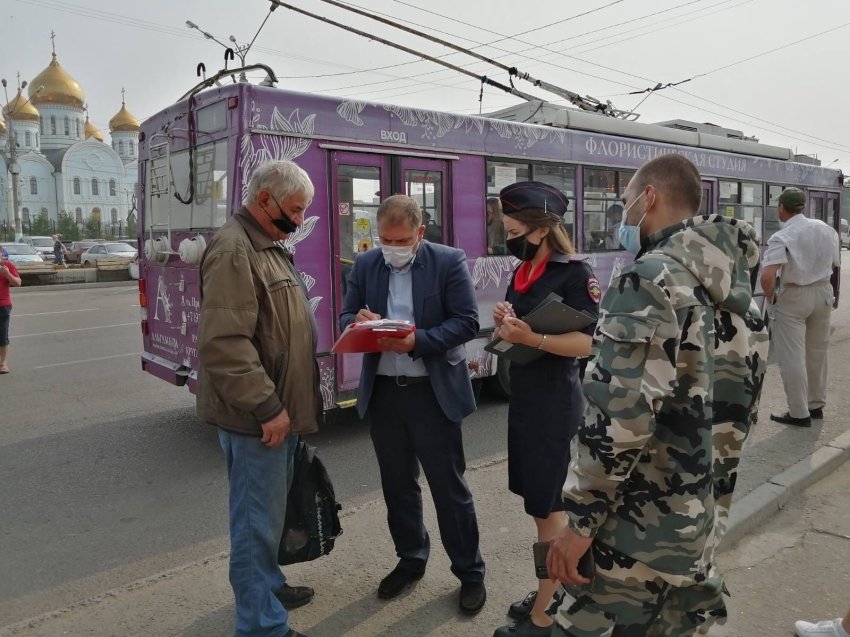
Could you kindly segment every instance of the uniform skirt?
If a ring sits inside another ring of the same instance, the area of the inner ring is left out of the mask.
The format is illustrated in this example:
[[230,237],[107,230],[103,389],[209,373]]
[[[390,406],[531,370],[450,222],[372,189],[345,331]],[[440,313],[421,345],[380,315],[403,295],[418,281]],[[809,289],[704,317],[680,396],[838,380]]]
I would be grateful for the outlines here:
[[508,421],[508,456],[509,490],[523,498],[526,513],[534,517],[544,519],[552,512],[563,511],[562,491],[570,460],[570,443],[583,417],[584,403],[578,375],[578,362],[574,359],[547,355],[526,366],[512,364],[510,370],[511,392]]

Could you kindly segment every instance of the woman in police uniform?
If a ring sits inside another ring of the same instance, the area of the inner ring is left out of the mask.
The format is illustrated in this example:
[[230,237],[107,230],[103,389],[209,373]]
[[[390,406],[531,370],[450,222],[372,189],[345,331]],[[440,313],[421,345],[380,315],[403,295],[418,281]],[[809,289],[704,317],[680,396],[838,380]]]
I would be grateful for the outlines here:
[[[536,521],[539,542],[549,541],[567,527],[561,493],[569,463],[569,445],[583,417],[584,403],[577,357],[590,355],[594,325],[581,332],[546,336],[535,333],[522,319],[553,293],[562,297],[564,303],[578,311],[585,310],[596,316],[601,294],[599,284],[588,264],[576,256],[569,237],[560,222],[570,203],[561,192],[545,183],[531,181],[513,184],[500,192],[508,251],[522,262],[514,273],[505,302],[497,304],[493,314],[500,338],[540,349],[547,353],[528,365],[511,364],[508,447],[509,490],[524,498],[525,511]],[[552,623],[545,610],[557,588],[557,583],[539,579],[538,589],[521,602],[512,605],[509,613],[517,622],[497,630],[494,637],[549,636]]]

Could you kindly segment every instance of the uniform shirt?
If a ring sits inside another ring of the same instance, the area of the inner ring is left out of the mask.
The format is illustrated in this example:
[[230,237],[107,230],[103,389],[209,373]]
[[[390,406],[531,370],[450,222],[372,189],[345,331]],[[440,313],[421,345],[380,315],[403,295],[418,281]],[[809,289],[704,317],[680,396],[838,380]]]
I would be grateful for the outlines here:
[[[400,270],[385,264],[390,270],[387,307],[387,318],[393,320],[405,320],[414,325],[412,273],[413,261]],[[377,371],[378,376],[400,376],[419,377],[428,376],[423,359],[414,360],[409,354],[397,354],[390,351],[382,354]]]
[[774,265],[782,265],[782,284],[789,284],[803,286],[831,280],[833,266],[840,266],[840,244],[838,235],[835,230],[822,221],[808,218],[801,214],[797,214],[790,219],[783,228],[769,239],[767,248],[762,261],[762,268]]
[[[10,289],[10,284],[8,280],[4,275],[0,275],[0,307],[12,306],[12,303]],[[20,276],[14,264],[10,260],[2,260],[2,265],[6,267],[12,275],[19,278]]]

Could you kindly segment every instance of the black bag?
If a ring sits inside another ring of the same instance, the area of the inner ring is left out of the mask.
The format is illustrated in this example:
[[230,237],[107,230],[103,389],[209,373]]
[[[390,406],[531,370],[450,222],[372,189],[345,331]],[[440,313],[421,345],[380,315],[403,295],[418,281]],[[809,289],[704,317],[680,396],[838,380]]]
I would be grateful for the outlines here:
[[333,551],[335,541],[342,533],[338,512],[343,508],[336,501],[333,485],[324,466],[316,454],[316,448],[308,445],[300,439],[295,455],[293,480],[288,497],[285,525],[279,547],[278,564],[283,565],[312,561]]

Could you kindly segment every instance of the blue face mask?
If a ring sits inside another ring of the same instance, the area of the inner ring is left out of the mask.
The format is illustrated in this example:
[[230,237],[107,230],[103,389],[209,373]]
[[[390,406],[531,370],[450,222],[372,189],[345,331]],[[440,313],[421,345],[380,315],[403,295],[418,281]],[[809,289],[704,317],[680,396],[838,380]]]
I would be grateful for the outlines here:
[[646,213],[642,216],[637,225],[633,226],[626,225],[629,210],[636,204],[645,193],[644,191],[627,207],[623,214],[623,219],[618,231],[618,237],[620,245],[626,250],[636,256],[641,249],[640,226],[646,215]]

